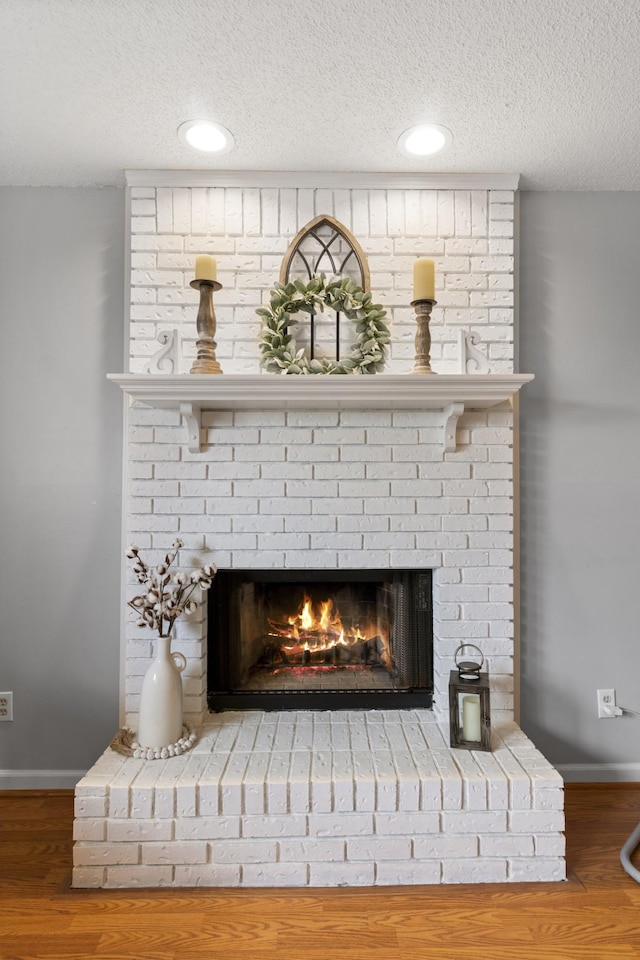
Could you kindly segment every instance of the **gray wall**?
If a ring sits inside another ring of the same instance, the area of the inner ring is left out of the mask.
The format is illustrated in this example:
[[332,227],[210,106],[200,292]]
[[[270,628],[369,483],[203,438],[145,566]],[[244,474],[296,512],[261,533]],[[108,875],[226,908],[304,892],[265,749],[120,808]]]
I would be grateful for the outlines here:
[[617,720],[597,720],[596,688],[615,687],[619,704],[640,711],[640,193],[525,193],[521,199],[521,321],[520,368],[537,376],[521,393],[522,551],[522,633],[521,724],[540,749],[556,764],[579,766],[560,770],[571,779],[603,779],[617,776],[616,770],[588,770],[588,765],[635,763],[629,779],[640,779],[640,716],[629,715]]
[[118,728],[120,588],[120,514],[122,397],[119,390],[105,380],[105,373],[122,369],[123,346],[124,230],[124,191],[115,189],[0,188],[0,520],[0,690],[14,692],[14,722],[0,724],[0,771],[57,771],[55,776],[33,774],[0,779],[0,786],[69,786],[96,759]]
[[[0,768],[19,775],[0,779],[0,786],[68,786],[96,759],[118,727],[118,677],[120,598],[121,395],[104,374],[123,369],[124,193],[119,190],[0,188],[0,503],[2,530],[0,557],[0,689],[15,692],[15,721],[0,725]],[[595,763],[597,779],[617,774],[602,764],[640,763],[640,716],[600,722],[596,717],[596,687],[615,686],[621,704],[640,712],[640,641],[638,624],[640,516],[640,194],[525,193],[521,205],[521,369],[537,376],[522,392],[522,726],[541,749],[568,774],[583,779]]]

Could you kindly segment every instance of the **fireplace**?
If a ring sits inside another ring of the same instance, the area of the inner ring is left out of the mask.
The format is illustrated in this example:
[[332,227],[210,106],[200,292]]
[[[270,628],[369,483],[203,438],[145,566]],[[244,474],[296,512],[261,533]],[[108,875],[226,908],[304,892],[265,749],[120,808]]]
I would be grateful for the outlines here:
[[[183,564],[202,565],[204,550],[220,570],[205,606],[177,622],[174,649],[188,661],[182,675],[186,722],[198,731],[194,749],[165,761],[141,761],[107,750],[76,788],[74,887],[298,887],[559,880],[565,876],[561,779],[513,721],[517,503],[514,415],[509,399],[528,377],[514,374],[514,189],[518,178],[341,175],[320,183],[316,174],[195,173],[184,173],[131,173],[131,290],[128,424],[126,538],[161,558],[177,535],[184,541]],[[383,376],[275,377],[260,374],[256,318],[292,238],[316,216],[334,216],[357,237],[369,261],[372,288],[388,310],[393,334],[389,362]],[[447,687],[456,649],[464,641],[479,645],[491,677],[492,752],[456,750],[448,746]],[[186,374],[195,355],[196,306],[189,283],[195,255],[219,256],[218,354],[225,376],[197,377]],[[432,361],[438,377],[408,377],[414,361],[415,316],[410,307],[413,260],[420,255],[437,257],[438,302],[433,314]],[[140,687],[153,653],[153,638],[130,619],[123,640],[123,722],[137,730]],[[477,339],[491,374],[474,373],[460,354],[465,332]]]
[[269,710],[430,707],[432,699],[433,657],[432,575],[430,570],[304,570],[218,571],[209,601],[208,645],[209,651],[208,701],[211,711],[246,708]]

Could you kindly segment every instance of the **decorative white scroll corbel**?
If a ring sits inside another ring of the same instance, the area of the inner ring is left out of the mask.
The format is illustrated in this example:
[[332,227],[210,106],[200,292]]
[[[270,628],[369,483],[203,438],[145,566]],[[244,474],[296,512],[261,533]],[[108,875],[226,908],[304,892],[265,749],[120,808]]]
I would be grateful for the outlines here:
[[479,341],[478,333],[460,330],[458,335],[459,339],[459,361],[460,365],[459,372],[463,374],[490,374],[490,365],[486,356],[476,345]]
[[153,355],[150,360],[145,372],[157,375],[178,373],[178,360],[180,341],[178,330],[173,330],[160,332],[156,337],[157,341],[163,344],[162,348]]
[[460,402],[453,402],[444,408],[443,441],[444,452],[455,452],[456,448],[456,441],[457,421],[464,411],[464,403]]
[[191,453],[197,453],[201,452],[201,410],[199,406],[190,402],[181,402],[179,407],[180,413],[187,427],[187,447]]

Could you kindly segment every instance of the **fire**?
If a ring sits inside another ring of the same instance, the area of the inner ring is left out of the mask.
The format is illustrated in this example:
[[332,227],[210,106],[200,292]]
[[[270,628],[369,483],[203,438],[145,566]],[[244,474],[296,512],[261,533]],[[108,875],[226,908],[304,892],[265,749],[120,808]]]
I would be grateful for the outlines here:
[[308,633],[318,633],[326,635],[344,636],[344,632],[339,611],[337,609],[333,614],[333,599],[322,601],[319,605],[319,610],[314,610],[312,599],[305,595],[299,613],[288,617],[287,621],[292,628],[292,639],[301,639],[301,631]]
[[289,629],[283,629],[284,625],[270,620],[270,626],[289,643],[283,645],[283,649],[289,653],[301,650],[303,654],[317,653],[331,650],[338,646],[345,647],[353,646],[367,640],[367,634],[363,633],[359,625],[345,627],[339,610],[335,606],[331,598],[322,601],[315,605],[306,593],[297,613],[287,616],[286,623]]
[[313,616],[312,603],[310,598],[305,596],[302,609],[299,615],[289,617],[288,622],[297,631],[298,623],[303,630],[311,630],[314,626],[314,620]]

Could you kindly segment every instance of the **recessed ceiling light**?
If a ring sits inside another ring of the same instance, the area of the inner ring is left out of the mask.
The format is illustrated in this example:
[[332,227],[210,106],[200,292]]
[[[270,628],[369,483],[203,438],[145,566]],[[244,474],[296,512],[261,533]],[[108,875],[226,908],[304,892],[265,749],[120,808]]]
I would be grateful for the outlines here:
[[182,142],[193,148],[204,152],[221,154],[229,152],[234,147],[234,139],[229,130],[216,123],[206,120],[192,120],[181,123],[178,129],[178,136]]
[[426,124],[411,127],[403,133],[398,140],[398,149],[409,156],[426,156],[438,153],[450,145],[453,139],[451,132],[444,126],[432,124]]

